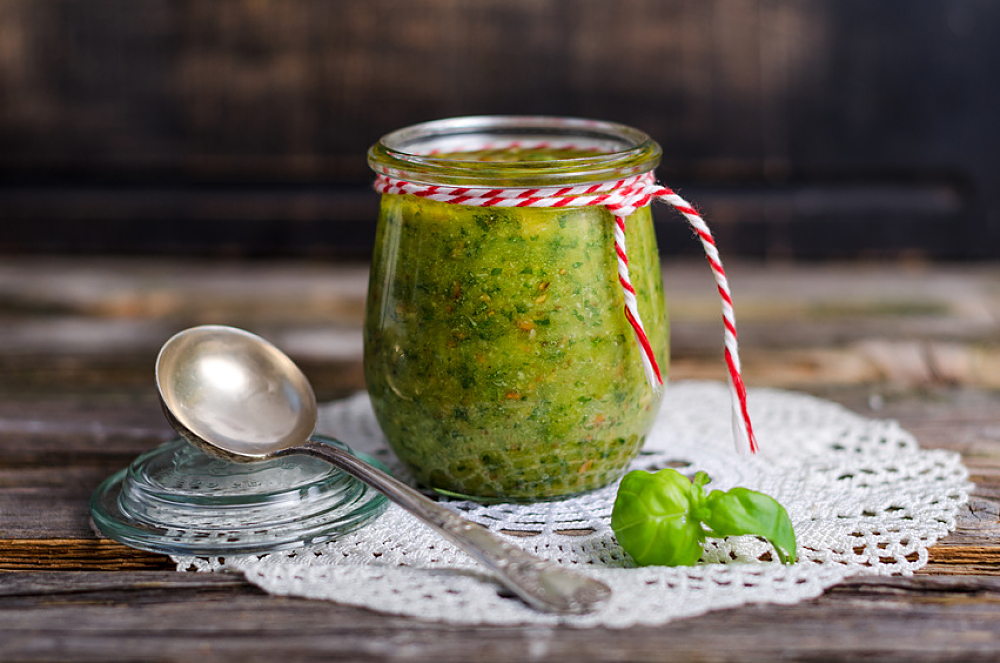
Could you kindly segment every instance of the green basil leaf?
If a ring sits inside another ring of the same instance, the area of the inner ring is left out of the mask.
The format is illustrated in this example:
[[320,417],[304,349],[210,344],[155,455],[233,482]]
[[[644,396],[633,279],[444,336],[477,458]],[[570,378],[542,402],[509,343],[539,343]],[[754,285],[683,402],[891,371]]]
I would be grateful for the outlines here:
[[785,509],[778,502],[768,495],[741,487],[737,487],[725,492],[717,490],[711,492],[705,502],[706,509],[701,515],[705,524],[712,530],[712,534],[722,537],[730,536],[753,535],[762,537],[773,545],[782,563],[794,563],[797,558],[797,549],[794,529]]
[[699,521],[691,516],[691,481],[675,470],[670,468],[654,473],[639,470],[628,473],[621,482],[612,511],[611,526],[619,543],[640,566],[655,565],[673,566],[692,565],[701,557],[705,533]]

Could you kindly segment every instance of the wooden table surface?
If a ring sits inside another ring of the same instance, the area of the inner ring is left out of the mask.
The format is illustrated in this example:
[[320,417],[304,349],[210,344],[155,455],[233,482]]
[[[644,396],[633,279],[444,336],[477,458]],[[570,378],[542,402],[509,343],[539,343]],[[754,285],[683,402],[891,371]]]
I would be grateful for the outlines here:
[[[272,339],[301,364],[323,400],[337,398],[362,388],[360,329],[367,270],[364,264],[25,258],[0,259],[0,661],[53,660],[108,661],[408,660],[413,661],[808,661],[827,660],[1000,661],[1000,266],[901,264],[774,265],[730,264],[747,383],[806,391],[841,403],[866,416],[898,419],[926,447],[961,451],[977,487],[960,515],[958,529],[931,549],[929,565],[912,577],[850,579],[811,601],[792,606],[746,606],[652,628],[604,629],[466,627],[427,623],[329,603],[268,596],[236,575],[177,573],[167,557],[140,552],[95,536],[89,524],[88,498],[100,481],[172,434],[159,410],[151,375],[155,353],[166,338],[186,326],[210,322],[239,325]],[[707,265],[698,261],[665,265],[664,274],[673,320],[672,379],[724,379],[718,304]]]

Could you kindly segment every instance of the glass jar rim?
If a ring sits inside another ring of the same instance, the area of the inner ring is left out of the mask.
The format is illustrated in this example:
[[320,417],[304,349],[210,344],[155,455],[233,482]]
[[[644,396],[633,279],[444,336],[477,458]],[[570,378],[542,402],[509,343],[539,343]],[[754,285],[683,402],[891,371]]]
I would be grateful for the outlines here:
[[[368,151],[368,163],[376,173],[416,183],[459,186],[520,187],[537,187],[613,181],[621,178],[648,172],[658,165],[662,154],[661,147],[644,132],[619,123],[570,117],[495,115],[456,117],[416,124],[386,134]],[[568,158],[536,160],[483,161],[442,156],[442,152],[474,151],[498,144],[537,145],[572,147],[593,151]]]

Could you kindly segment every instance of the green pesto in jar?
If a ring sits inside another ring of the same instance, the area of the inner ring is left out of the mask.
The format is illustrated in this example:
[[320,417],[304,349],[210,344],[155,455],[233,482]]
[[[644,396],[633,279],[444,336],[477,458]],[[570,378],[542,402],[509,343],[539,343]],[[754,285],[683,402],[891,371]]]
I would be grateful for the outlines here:
[[[366,310],[364,363],[367,385],[378,421],[394,451],[423,483],[443,493],[495,500],[526,501],[569,495],[600,487],[618,478],[638,452],[659,408],[659,397],[646,382],[639,349],[625,315],[614,247],[612,215],[603,207],[563,208],[481,208],[442,203],[407,195],[383,195]],[[629,266],[641,316],[663,374],[668,363],[666,310],[651,215],[647,206],[627,219]]]

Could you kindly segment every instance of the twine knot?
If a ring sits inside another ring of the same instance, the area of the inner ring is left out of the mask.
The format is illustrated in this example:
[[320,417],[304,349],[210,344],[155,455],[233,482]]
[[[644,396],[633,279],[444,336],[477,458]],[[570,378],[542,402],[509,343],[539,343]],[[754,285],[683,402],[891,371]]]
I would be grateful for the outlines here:
[[694,207],[669,188],[656,183],[653,173],[649,172],[603,183],[563,187],[512,188],[458,187],[414,183],[380,174],[376,176],[375,191],[384,194],[412,195],[445,203],[483,207],[580,207],[598,205],[606,207],[615,218],[614,238],[618,275],[624,298],[624,314],[634,332],[647,382],[654,391],[659,391],[663,383],[661,373],[638,310],[636,292],[630,280],[626,242],[626,220],[632,213],[656,200],[668,203],[684,216],[701,244],[714,276],[721,299],[724,328],[724,358],[727,366],[733,413],[733,432],[737,450],[743,453],[757,453],[757,446],[747,407],[746,391],[741,374],[736,327],[730,288],[713,236],[707,224]]

